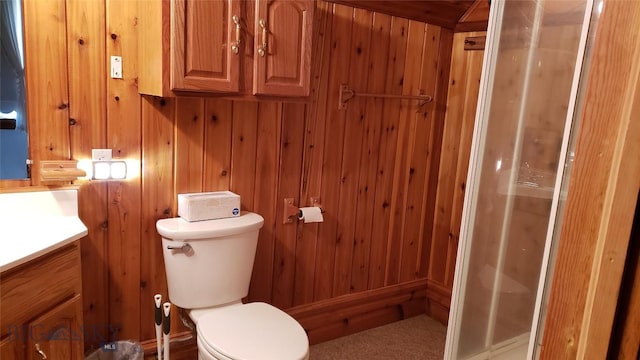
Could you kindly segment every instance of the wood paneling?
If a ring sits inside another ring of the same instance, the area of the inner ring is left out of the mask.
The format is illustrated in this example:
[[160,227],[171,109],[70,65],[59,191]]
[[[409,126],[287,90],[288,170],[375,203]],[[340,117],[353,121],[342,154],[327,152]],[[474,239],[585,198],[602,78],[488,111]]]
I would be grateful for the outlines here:
[[[371,241],[368,288],[375,288],[385,285],[387,274],[387,255],[389,251],[388,235],[391,222],[391,201],[393,193],[393,172],[395,160],[395,150],[398,139],[399,123],[400,100],[385,100],[383,103],[379,157],[376,170],[376,184]],[[388,69],[385,82],[385,93],[397,95],[401,95],[404,81],[405,61],[407,38],[408,20],[400,18],[393,17],[389,34],[389,49],[387,57],[387,65]]]
[[640,109],[640,37],[637,31],[640,15],[640,3],[630,2],[605,1],[603,12],[598,25],[581,119],[581,127],[577,136],[576,157],[569,186],[565,213],[559,242],[541,355],[543,357],[566,358],[606,358],[622,271],[624,266],[640,181],[640,127],[637,120]]
[[[333,277],[333,287],[332,296],[337,296],[349,293],[353,285],[351,281],[353,255],[355,245],[358,241],[355,237],[355,231],[357,216],[357,202],[359,197],[358,182],[361,170],[367,170],[361,163],[361,154],[363,141],[365,134],[365,111],[366,99],[361,98],[351,102],[345,111],[344,126],[344,142],[342,146],[340,176],[340,182],[338,188],[333,190],[338,193],[339,199],[336,214],[337,220],[336,250]],[[368,61],[370,53],[370,47],[372,27],[372,13],[366,10],[356,9],[353,15],[351,35],[351,44],[348,52],[350,60],[348,67],[349,73],[347,84],[357,89],[363,89],[367,87],[368,73]]]
[[176,98],[176,112],[175,119],[176,125],[175,140],[174,194],[202,192],[203,190],[204,152],[203,154],[205,132],[204,131],[204,99],[198,98]]
[[173,216],[172,209],[176,200],[173,192],[174,186],[173,175],[175,112],[175,99],[168,99],[143,96],[141,102],[142,130],[141,144],[142,150],[142,200],[140,215],[141,229],[140,238],[141,248],[145,250],[140,253],[140,285],[141,289],[140,298],[141,315],[140,320],[141,332],[140,339],[150,339],[155,337],[154,314],[152,310],[153,296],[159,293],[166,299],[167,295],[167,289],[161,243],[161,239],[156,230],[156,220]]
[[[90,2],[80,0],[67,2],[67,24],[69,71],[69,102],[71,159],[91,159],[91,148],[107,148],[106,96],[105,25],[106,18],[104,1]],[[108,307],[108,282],[109,277],[107,223],[108,216],[107,183],[87,182],[78,189],[79,215],[88,228],[88,235],[81,240],[84,317],[87,331],[85,341],[92,344],[108,340],[110,335],[108,313],[101,310]],[[91,83],[92,87],[87,87],[86,83]]]
[[[277,201],[278,197],[279,169],[280,164],[282,121],[282,104],[274,102],[261,102],[259,106],[260,119],[258,123],[256,154],[256,178],[260,180],[255,183],[254,210],[264,218],[264,224],[261,230],[256,252],[263,254],[275,254],[276,230],[279,218],[277,213],[281,203]],[[262,256],[255,259],[251,291],[249,296],[257,301],[271,302],[273,278],[274,256]]]
[[[351,268],[351,293],[369,289],[369,281],[372,241],[372,231],[374,219],[375,197],[377,186],[377,168],[380,152],[383,100],[370,98],[360,100],[360,109],[363,113],[362,135],[363,137],[359,160],[360,172],[358,179],[357,190],[358,200],[357,204],[355,222],[354,245]],[[369,55],[367,69],[372,73],[383,73],[387,71],[389,61],[388,57],[390,41],[390,36],[392,17],[384,14],[374,13],[373,16]],[[367,79],[367,92],[374,93],[384,93],[386,77],[377,76]]]
[[[29,123],[29,147],[31,159],[36,163],[41,160],[53,160],[70,159],[69,118],[68,67],[67,49],[66,8],[65,1],[55,0],[27,1],[23,4],[24,19],[25,63],[29,64],[25,69],[27,108]],[[40,185],[39,166],[32,166],[31,176],[33,185]]]
[[[447,88],[451,33],[440,28],[434,96],[437,100],[417,115],[413,101],[354,99],[350,106],[359,109],[364,101],[364,117],[355,124],[346,124],[347,115],[358,111],[337,109],[338,86],[351,80],[354,63],[369,67],[366,88],[393,94],[418,89],[417,81],[432,75],[423,54],[432,54],[429,28],[418,22],[409,26],[408,20],[392,16],[387,27],[385,17],[373,12],[369,35],[354,19],[354,8],[319,2],[317,7],[311,101],[304,105],[253,103],[214,99],[194,100],[199,108],[204,101],[203,117],[196,126],[203,131],[201,154],[196,144],[185,148],[203,164],[199,170],[185,166],[182,145],[177,144],[179,130],[176,100],[138,96],[132,91],[137,71],[152,56],[139,62],[135,53],[135,12],[130,5],[114,0],[96,1],[52,0],[25,2],[26,75],[31,136],[31,152],[33,160],[80,158],[91,148],[110,146],[120,155],[140,159],[140,179],[119,184],[81,183],[80,213],[91,234],[83,244],[85,326],[104,326],[104,336],[129,337],[143,340],[153,338],[152,294],[167,292],[160,241],[154,225],[159,218],[175,216],[175,180],[200,183],[203,190],[233,189],[241,193],[245,209],[259,211],[268,222],[262,232],[250,297],[300,309],[329,304],[355,311],[349,300],[360,299],[358,305],[373,303],[368,315],[318,328],[315,337],[325,339],[369,326],[400,317],[387,308],[383,297],[410,286],[426,287],[429,312],[445,315],[450,278],[442,276],[442,262],[429,263],[432,252],[427,243],[442,244],[440,225],[457,223],[460,215],[456,207],[462,196],[463,142],[459,146],[457,159],[446,145],[460,125],[462,140],[472,104],[472,86],[465,95],[462,125],[448,118],[440,135],[436,124],[415,123],[443,114]],[[596,250],[593,224],[600,224],[601,207],[592,206],[593,198],[569,195],[568,215],[560,251],[555,293],[552,297],[545,352],[573,355],[587,329],[571,327],[582,320],[586,306],[563,306],[585,298],[589,264]],[[594,52],[599,62],[587,97],[595,118],[605,110],[605,120],[618,116],[610,108],[635,88],[619,86],[632,78],[624,62],[638,57],[617,54],[618,47],[637,45],[631,38],[637,17],[636,3],[607,1],[598,30],[601,38]],[[574,193],[615,194],[618,200],[625,182],[612,182],[616,189],[606,188],[613,150],[604,146],[581,145],[591,153],[576,170]],[[281,224],[278,217],[285,191],[296,199],[297,204],[308,205],[309,197],[319,195],[326,210],[324,224]],[[607,140],[636,128],[589,120],[582,133],[585,145]],[[444,187],[435,200],[431,195],[433,183],[425,179],[454,172],[452,165],[434,172],[435,159],[457,161],[450,218],[446,213],[451,189]],[[420,210],[427,222],[432,200],[444,206],[446,212],[438,214],[430,233],[428,224],[410,224],[406,220],[424,217],[407,214],[408,192],[423,195]],[[105,79],[110,52],[123,54],[125,80]],[[414,246],[403,236],[412,225],[419,228],[418,260],[405,266],[400,262]],[[357,172],[344,180],[355,178],[356,206],[340,210],[340,204],[352,204],[354,193],[341,194],[343,169]],[[341,242],[352,242],[340,263],[349,263],[349,269],[335,269],[338,228],[343,229]],[[607,266],[606,257],[597,257],[601,285],[616,277],[616,268]],[[409,184],[411,164],[428,164],[430,173],[419,175],[424,184]],[[366,229],[342,225],[344,217],[373,223],[369,239]],[[344,147],[358,151],[361,165],[344,164]],[[606,304],[605,286],[595,286],[590,293],[595,304]],[[353,58],[352,40],[369,37],[373,40]],[[349,285],[348,294],[333,298],[334,280],[346,275],[336,289]],[[448,259],[445,268],[452,269],[454,248],[447,238]],[[185,168],[198,174],[192,181],[175,171]],[[253,29],[247,29],[245,49],[253,48]],[[247,2],[248,23],[253,24],[254,1]],[[445,145],[439,157],[433,151],[439,135]],[[361,129],[364,133],[346,138],[347,126]],[[87,347],[98,345],[100,335],[87,339]],[[157,24],[160,42],[166,39],[163,24]],[[375,189],[372,215],[368,204],[371,189]],[[415,280],[398,283],[402,278],[406,279],[417,266]],[[374,185],[371,170],[378,149]],[[431,269],[432,281],[424,279],[424,269]],[[430,160],[424,160],[424,145],[429,147]],[[373,71],[386,60],[386,71]],[[626,42],[619,39],[620,29],[629,38]],[[252,58],[246,56],[245,68],[251,68]],[[583,234],[588,241],[571,242]],[[627,146],[616,147],[624,156]],[[401,8],[394,3],[390,15]],[[245,76],[245,89],[252,84]],[[36,166],[32,178],[39,179]],[[562,270],[584,268],[584,272]],[[585,323],[591,327],[596,316]],[[592,174],[605,174],[594,180]],[[632,169],[618,164],[617,169]],[[70,118],[77,122],[69,128]]]
[[453,277],[464,197],[473,129],[475,118],[483,56],[483,51],[465,51],[464,47],[466,37],[483,35],[483,33],[456,33],[453,39],[452,59],[447,102],[447,109],[443,134],[436,200],[435,213],[433,217],[432,240],[430,255],[428,276],[431,281],[451,289],[453,282]]
[[283,218],[283,207],[280,206],[285,198],[294,198],[294,204],[300,204],[299,193],[301,168],[302,164],[304,117],[304,104],[283,104],[282,109],[280,144],[280,165],[276,204],[276,218],[275,251],[273,255],[273,263],[272,304],[281,308],[289,308],[293,305],[294,285],[296,263],[297,223],[285,224],[278,220]]
[[[177,193],[229,189],[241,195],[242,210],[256,211],[264,217],[248,300],[265,301],[297,314],[308,326],[313,339],[326,339],[426,311],[425,300],[430,292],[438,304],[446,303],[447,289],[426,290],[432,232],[429,217],[433,212],[448,85],[452,32],[437,26],[327,2],[319,2],[314,17],[315,24],[311,94],[308,102],[250,101],[192,97],[163,98],[137,95],[136,76],[145,63],[138,63],[135,20],[139,4],[112,0],[85,2],[68,2],[67,36],[61,46],[69,56],[71,111],[76,121],[71,130],[71,149],[74,159],[89,158],[89,148],[112,147],[115,157],[132,160],[133,177],[121,182],[80,181],[81,213],[91,233],[84,245],[86,326],[104,326],[102,338],[148,340],[154,338],[152,298],[157,292],[168,298],[160,240],[155,227],[157,219],[176,216]],[[436,100],[421,108],[412,100],[354,98],[345,110],[337,109],[339,85],[348,84],[357,91],[396,94],[429,94]],[[323,224],[282,223],[283,198],[293,198],[297,206],[311,206],[311,197],[318,197],[325,210]],[[110,54],[123,56],[123,79],[111,79],[106,72]],[[318,311],[326,306],[334,310],[325,324]],[[98,346],[101,338],[87,338],[86,348]],[[186,331],[177,320],[173,330],[177,334]]]
[[[109,319],[114,331],[110,336],[115,339],[137,338],[141,332],[141,323],[132,324],[129,318],[141,319],[140,285],[141,221],[141,181],[139,177],[132,177],[126,181],[110,182],[108,186],[108,241],[109,245],[108,260],[110,274],[109,281]],[[133,161],[131,171],[138,172],[135,166],[141,162],[141,123],[130,119],[140,119],[140,97],[137,92],[137,23],[138,8],[136,3],[124,0],[111,0],[106,3],[107,35],[107,54],[123,56],[122,80],[109,78],[107,85],[107,146],[113,150],[113,157]]]

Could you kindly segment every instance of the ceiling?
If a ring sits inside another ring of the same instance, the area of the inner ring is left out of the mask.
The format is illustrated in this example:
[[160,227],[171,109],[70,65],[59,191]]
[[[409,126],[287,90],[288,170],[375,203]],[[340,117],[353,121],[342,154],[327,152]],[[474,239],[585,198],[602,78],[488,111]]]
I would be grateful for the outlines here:
[[440,26],[451,29],[455,31],[479,31],[486,30],[489,11],[489,0],[326,0],[332,2],[370,10],[387,14],[420,21]]

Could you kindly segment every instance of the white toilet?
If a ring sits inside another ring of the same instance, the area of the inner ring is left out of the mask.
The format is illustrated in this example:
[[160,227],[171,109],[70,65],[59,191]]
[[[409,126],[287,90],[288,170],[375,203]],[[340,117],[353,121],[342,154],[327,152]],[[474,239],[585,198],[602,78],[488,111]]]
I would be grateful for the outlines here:
[[244,212],[238,217],[196,222],[188,222],[180,218],[161,219],[155,225],[161,237],[168,285],[169,299],[175,305],[189,311],[189,316],[196,325],[199,360],[299,360],[308,359],[309,345],[306,333],[299,323],[286,313],[268,304],[259,302],[242,304],[241,299],[247,296],[256,249],[259,231],[265,221],[259,214]]

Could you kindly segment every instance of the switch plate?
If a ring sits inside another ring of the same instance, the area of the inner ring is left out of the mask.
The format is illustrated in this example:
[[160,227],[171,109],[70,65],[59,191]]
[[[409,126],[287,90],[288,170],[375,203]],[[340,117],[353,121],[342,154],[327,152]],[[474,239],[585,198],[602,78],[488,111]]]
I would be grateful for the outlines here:
[[111,56],[111,77],[115,79],[122,79],[122,57],[120,56]]
[[112,160],[112,149],[92,149],[92,160],[95,161],[108,161]]

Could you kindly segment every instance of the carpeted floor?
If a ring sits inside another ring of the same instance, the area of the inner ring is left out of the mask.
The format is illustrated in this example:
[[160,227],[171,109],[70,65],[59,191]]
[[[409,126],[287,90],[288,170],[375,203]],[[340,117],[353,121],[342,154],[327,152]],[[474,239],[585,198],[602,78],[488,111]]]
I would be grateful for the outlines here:
[[440,323],[424,315],[422,315],[401,321],[311,346],[310,351],[310,360],[374,360],[378,359],[391,360],[397,359],[406,360],[439,360],[443,358],[446,334],[446,327]]

